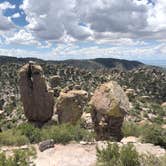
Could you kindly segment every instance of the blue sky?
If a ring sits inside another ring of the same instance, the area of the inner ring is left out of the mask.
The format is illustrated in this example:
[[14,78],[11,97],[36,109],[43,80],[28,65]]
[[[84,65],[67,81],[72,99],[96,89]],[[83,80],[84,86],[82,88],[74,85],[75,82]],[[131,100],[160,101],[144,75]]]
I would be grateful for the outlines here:
[[45,59],[59,60],[68,59],[88,59],[102,57],[108,58],[108,57],[133,60],[150,61],[161,60],[166,62],[166,13],[166,0],[99,0],[94,1],[84,0],[41,0],[0,0],[0,55],[23,57],[35,57]]

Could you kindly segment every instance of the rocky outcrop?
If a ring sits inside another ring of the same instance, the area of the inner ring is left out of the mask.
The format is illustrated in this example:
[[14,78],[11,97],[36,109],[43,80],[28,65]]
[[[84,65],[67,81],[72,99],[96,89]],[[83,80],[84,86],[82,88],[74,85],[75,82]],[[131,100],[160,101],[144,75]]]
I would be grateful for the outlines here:
[[20,78],[19,82],[20,86],[21,99],[23,103],[24,111],[25,115],[29,121],[34,122],[42,123],[47,121],[51,119],[53,112],[54,103],[53,94],[52,90],[48,88],[46,83],[45,78],[43,75],[43,72],[42,67],[34,63],[30,62],[30,63],[25,65],[20,69],[19,74]]
[[61,81],[61,77],[59,75],[55,75],[51,77],[50,80],[51,87],[54,88],[58,86],[60,86]]
[[91,115],[90,113],[85,112],[82,114],[81,121],[83,123],[81,123],[84,128],[89,129],[93,129],[94,128],[92,120]]
[[112,137],[117,138],[115,139],[120,140],[122,137],[121,128],[125,114],[126,114],[129,108],[129,103],[128,99],[123,90],[116,82],[112,81],[109,82],[104,84],[103,84],[95,90],[94,94],[91,99],[90,104],[92,111],[91,110],[92,120],[94,124],[94,128],[96,132],[98,140],[103,139],[109,139]]
[[61,93],[57,100],[56,109],[56,111],[58,115],[59,123],[67,123],[67,122],[71,123],[75,123],[80,119],[83,112],[84,107],[87,101],[88,95],[86,91],[80,90],[72,90],[70,91],[65,92],[67,93],[61,92]]
[[166,102],[165,102],[161,104],[161,107],[166,108]]

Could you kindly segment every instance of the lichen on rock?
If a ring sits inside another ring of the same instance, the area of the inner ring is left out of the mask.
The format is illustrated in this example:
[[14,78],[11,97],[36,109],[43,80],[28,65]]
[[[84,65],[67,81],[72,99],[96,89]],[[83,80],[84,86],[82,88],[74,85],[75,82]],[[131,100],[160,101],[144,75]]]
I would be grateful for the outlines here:
[[72,90],[65,92],[61,92],[60,95],[57,100],[56,106],[56,110],[58,115],[59,121],[61,123],[68,123],[66,122],[72,123],[76,123],[81,117],[85,106],[88,98],[88,93],[86,91],[82,90]]
[[97,136],[97,139],[108,139],[112,137],[117,138],[115,139],[119,140],[122,138],[121,128],[123,121],[125,115],[126,115],[129,108],[129,103],[128,99],[123,90],[116,82],[112,81],[109,82],[104,84],[103,84],[96,89],[92,97],[90,102],[92,119]]

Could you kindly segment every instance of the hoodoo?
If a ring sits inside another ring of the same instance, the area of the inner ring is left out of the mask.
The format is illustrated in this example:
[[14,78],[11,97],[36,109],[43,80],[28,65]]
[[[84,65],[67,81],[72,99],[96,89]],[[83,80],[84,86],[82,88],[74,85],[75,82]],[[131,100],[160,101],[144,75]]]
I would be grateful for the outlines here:
[[108,139],[112,137],[118,139],[116,140],[120,140],[122,137],[121,129],[125,114],[126,114],[129,108],[129,103],[128,99],[123,90],[116,82],[112,81],[109,82],[104,84],[103,84],[96,89],[91,99],[90,104],[92,108],[92,113],[91,111],[92,119],[92,120],[94,124],[94,128],[96,132],[98,141],[99,140],[104,139]]
[[53,112],[54,103],[53,92],[47,85],[45,78],[43,75],[43,71],[41,67],[33,62],[29,62],[29,63],[25,65],[20,69],[19,74],[20,78],[19,83],[20,87],[21,99],[23,103],[24,111],[25,115],[30,122],[44,123],[51,119]]

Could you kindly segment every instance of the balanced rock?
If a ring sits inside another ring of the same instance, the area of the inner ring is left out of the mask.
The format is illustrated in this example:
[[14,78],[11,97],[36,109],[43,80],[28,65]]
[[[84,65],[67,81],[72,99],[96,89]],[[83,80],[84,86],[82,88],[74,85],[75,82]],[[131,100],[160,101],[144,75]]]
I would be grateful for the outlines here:
[[65,92],[67,93],[61,92],[60,95],[57,100],[56,109],[58,116],[59,123],[68,123],[66,122],[75,123],[81,118],[83,111],[84,107],[86,104],[88,96],[88,93],[86,91],[80,90],[73,90],[69,91]]
[[42,66],[37,65],[34,63],[30,62],[30,63],[25,65],[21,68],[19,72],[20,78],[19,82],[20,86],[21,99],[23,103],[24,111],[25,115],[29,121],[33,122],[37,122],[42,123],[47,121],[51,119],[53,112],[54,103],[53,92],[52,90],[48,88],[46,83],[45,78],[43,75],[43,71],[41,67]]
[[129,108],[129,102],[127,97],[123,90],[116,82],[112,81],[109,82],[104,84],[103,84],[96,89],[91,99],[90,104],[92,111],[91,110],[92,119],[98,140],[110,139],[112,137],[118,140],[120,140],[122,137],[121,129],[124,117],[126,114]]

